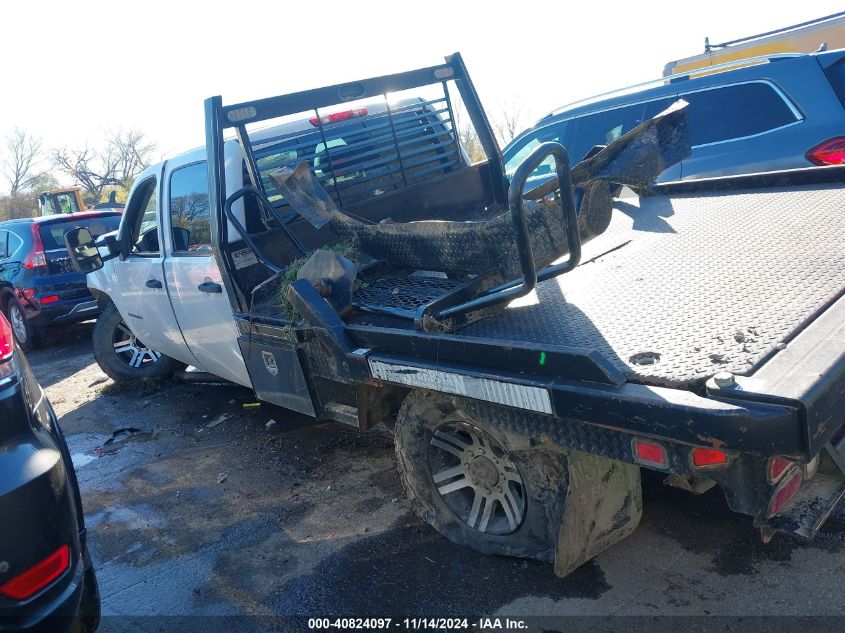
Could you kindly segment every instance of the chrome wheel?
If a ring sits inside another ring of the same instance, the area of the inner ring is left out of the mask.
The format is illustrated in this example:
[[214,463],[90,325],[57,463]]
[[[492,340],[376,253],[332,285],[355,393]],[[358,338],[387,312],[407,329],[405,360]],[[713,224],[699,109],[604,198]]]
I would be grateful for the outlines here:
[[115,354],[128,366],[134,368],[142,368],[157,362],[162,357],[160,353],[145,346],[131,331],[123,322],[120,322],[115,329],[112,342]]
[[429,447],[429,467],[437,490],[443,500],[456,516],[468,526],[483,533],[502,535],[512,533],[518,529],[525,515],[526,505],[525,489],[522,477],[503,446],[483,431],[469,424],[456,422],[444,424],[435,430]]
[[18,305],[11,305],[9,309],[9,320],[16,338],[23,345],[27,343],[28,334],[24,315],[22,313]]

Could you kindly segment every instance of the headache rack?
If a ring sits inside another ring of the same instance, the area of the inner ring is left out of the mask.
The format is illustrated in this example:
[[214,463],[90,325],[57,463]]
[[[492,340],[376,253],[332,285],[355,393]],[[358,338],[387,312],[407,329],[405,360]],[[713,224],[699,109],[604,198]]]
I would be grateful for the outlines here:
[[[527,294],[541,281],[573,269],[580,259],[580,241],[568,157],[562,145],[547,142],[534,150],[508,183],[501,151],[459,53],[454,53],[441,65],[224,107],[221,97],[211,97],[205,104],[210,199],[213,206],[221,268],[230,271],[230,298],[237,313],[251,313],[257,287],[274,287],[271,279],[283,277],[289,264],[334,239],[304,222],[267,175],[277,168],[307,162],[314,178],[344,214],[374,224],[387,218],[399,222],[426,220],[470,220],[489,209],[509,210],[519,274],[504,278],[483,272],[456,277],[452,275],[419,275],[426,266],[398,268],[379,261],[364,270],[352,305],[359,310],[412,321],[420,328],[436,327],[448,329],[489,308]],[[566,261],[537,270],[522,197],[529,174],[550,156],[554,157],[569,256]],[[224,135],[231,128],[242,150],[247,186],[227,195]],[[454,97],[458,97],[486,158],[471,165],[460,144]],[[267,270],[264,275],[248,275],[237,269],[230,244],[239,244],[240,237]],[[286,118],[288,123],[269,130],[254,130],[253,124]],[[261,226],[243,220],[245,204],[258,211]],[[442,93],[437,97],[410,95],[406,91],[439,88]],[[272,320],[284,320],[277,311]],[[230,227],[239,235],[229,238]]]
[[[432,175],[448,173],[461,165],[461,151],[454,133],[454,113],[447,93],[443,98],[394,104],[385,95],[381,103],[374,104],[384,107],[384,111],[371,112],[372,108],[364,107],[323,115],[316,110],[308,123],[312,130],[297,131],[253,141],[255,158],[262,188],[266,192],[273,192],[275,188],[268,175],[274,169],[306,160],[316,166],[315,175],[339,207],[348,206],[384,191],[395,190],[423,180]],[[267,197],[280,210],[289,211],[289,205],[281,195],[272,193]]]

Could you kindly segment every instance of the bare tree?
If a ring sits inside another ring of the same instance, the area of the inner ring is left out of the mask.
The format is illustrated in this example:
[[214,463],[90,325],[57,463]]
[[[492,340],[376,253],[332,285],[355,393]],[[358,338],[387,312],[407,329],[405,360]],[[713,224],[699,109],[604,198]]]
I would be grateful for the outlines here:
[[38,160],[41,154],[41,140],[22,129],[16,127],[11,134],[5,138],[5,147],[0,162],[0,168],[10,186],[10,194],[13,198],[29,186],[33,180],[42,174],[36,173]]
[[119,130],[106,139],[102,150],[94,150],[87,146],[81,149],[73,150],[62,148],[53,150],[53,160],[57,167],[70,176],[84,188],[86,200],[95,203],[99,202],[105,188],[114,186],[129,189],[136,176],[149,165],[156,145],[146,139],[144,133],[138,130]]
[[502,146],[507,145],[525,127],[524,122],[526,111],[525,105],[518,96],[514,96],[501,103],[498,114],[494,119],[492,124],[497,135],[498,139]]
[[453,124],[454,128],[457,133],[458,140],[472,163],[484,160],[485,154],[476,130],[472,124],[468,114],[462,104],[458,103],[454,111],[454,120]]
[[[489,117],[492,130],[501,146],[505,146],[519,133],[523,130],[526,111],[525,105],[516,95],[501,103],[499,110],[495,116]],[[472,125],[465,109],[459,104],[455,111],[455,127],[460,142],[472,162],[484,160],[485,154],[475,129]]]

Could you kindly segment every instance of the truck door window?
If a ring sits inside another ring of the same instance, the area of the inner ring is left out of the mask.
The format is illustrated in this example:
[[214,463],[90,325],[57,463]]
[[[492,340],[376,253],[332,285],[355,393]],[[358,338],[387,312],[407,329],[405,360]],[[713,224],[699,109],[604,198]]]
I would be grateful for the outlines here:
[[7,258],[9,256],[8,245],[8,231],[0,230],[0,260]]
[[211,242],[207,172],[206,161],[183,167],[173,171],[170,178],[170,215],[173,252],[181,254],[211,254]]
[[133,194],[127,214],[130,219],[132,230],[130,237],[131,249],[131,254],[148,256],[160,254],[158,235],[157,192],[157,183],[155,178],[151,178],[139,185]]

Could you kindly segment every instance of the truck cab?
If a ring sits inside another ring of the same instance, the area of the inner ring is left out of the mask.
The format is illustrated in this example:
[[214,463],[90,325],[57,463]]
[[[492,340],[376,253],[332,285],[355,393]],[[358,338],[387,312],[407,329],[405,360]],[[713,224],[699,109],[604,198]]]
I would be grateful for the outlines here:
[[[212,245],[206,148],[198,148],[151,166],[138,175],[129,195],[119,231],[108,239],[122,254],[104,262],[104,268],[89,275],[88,285],[101,300],[105,314],[94,336],[99,364],[114,378],[129,379],[168,374],[181,365],[190,365],[243,386],[252,386],[237,342],[239,335]],[[397,120],[398,134],[416,159],[416,167],[407,167],[408,178],[426,179],[451,168],[437,154],[437,136],[447,124],[439,108],[419,96],[396,99],[390,106],[367,100],[353,108],[337,109],[252,132],[249,140],[257,146],[259,167],[265,172],[292,160],[310,160],[318,177],[337,181],[345,199],[354,199],[373,186],[390,187],[386,178],[397,161],[382,153],[387,139],[379,122],[388,116]],[[223,144],[227,197],[249,184],[240,140],[228,139]],[[235,220],[252,233],[268,233],[269,215],[248,198],[233,204]],[[258,260],[230,222],[227,243],[241,246],[230,251],[238,271],[256,267]],[[467,163],[466,153],[458,152],[451,155],[452,163]],[[426,145],[434,147],[430,161],[425,155]],[[279,203],[280,195],[271,195],[271,201]]]
[[130,329],[135,341],[111,340],[117,359],[126,362],[125,373],[154,371],[162,356],[197,367],[238,384],[250,385],[236,342],[237,336],[229,306],[220,286],[221,279],[212,251],[210,239],[205,151],[196,150],[149,167],[140,174],[132,188],[116,239],[125,247],[124,257],[107,261],[104,268],[89,277],[89,286],[101,298],[108,297],[122,318],[116,330]]

